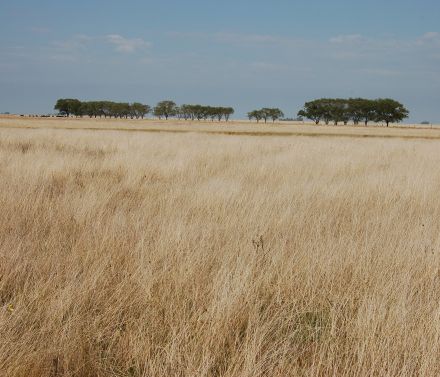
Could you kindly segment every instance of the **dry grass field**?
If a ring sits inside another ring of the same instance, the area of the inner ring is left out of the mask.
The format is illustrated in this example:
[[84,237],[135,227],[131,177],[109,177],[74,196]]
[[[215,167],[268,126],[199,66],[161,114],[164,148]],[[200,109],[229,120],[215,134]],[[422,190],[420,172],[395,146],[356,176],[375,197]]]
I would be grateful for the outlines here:
[[379,125],[370,124],[366,127],[362,125],[354,126],[344,126],[341,122],[338,126],[321,124],[317,126],[312,123],[285,122],[267,123],[268,124],[245,121],[215,122],[208,121],[194,122],[179,120],[160,121],[156,119],[134,120],[129,119],[79,118],[35,118],[0,115],[0,128],[52,129],[67,129],[74,130],[81,129],[105,131],[111,130],[128,131],[186,133],[186,132],[251,136],[326,136],[349,137],[370,137],[391,138],[395,137],[412,139],[417,138],[440,139],[440,125],[431,126],[412,124],[391,124],[389,128]]
[[[211,129],[244,131],[235,135],[205,133],[209,125],[186,126],[187,133],[171,132],[182,125],[114,121],[32,120],[0,118],[0,375],[7,377],[61,376],[65,377],[120,376],[135,377],[210,376],[239,377],[270,376],[440,376],[440,139],[440,130],[420,130],[280,125],[260,127],[281,134],[253,136],[249,124],[213,125]],[[166,127],[170,132],[122,132],[119,128],[137,128]],[[334,137],[291,136],[320,132]],[[116,129],[98,131],[82,129],[99,126]],[[338,132],[344,135],[377,137],[336,137]]]

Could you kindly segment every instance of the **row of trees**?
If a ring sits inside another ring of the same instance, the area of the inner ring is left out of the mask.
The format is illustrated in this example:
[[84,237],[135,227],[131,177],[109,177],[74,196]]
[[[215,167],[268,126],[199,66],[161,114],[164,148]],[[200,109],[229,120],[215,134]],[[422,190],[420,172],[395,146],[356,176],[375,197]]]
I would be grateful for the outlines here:
[[58,99],[54,108],[67,116],[73,115],[76,116],[103,117],[129,118],[144,118],[144,116],[151,112],[151,107],[137,102],[133,103],[116,102],[108,101],[89,101],[85,102],[77,99]]
[[231,107],[218,107],[199,105],[184,104],[179,107],[172,101],[163,101],[158,103],[154,110],[153,114],[161,119],[163,116],[166,120],[171,116],[186,120],[204,120],[211,119],[213,122],[216,118],[219,121],[223,120],[228,121],[235,110]]
[[151,113],[160,119],[164,118],[175,117],[187,120],[189,119],[194,120],[208,119],[221,121],[222,119],[229,120],[230,116],[234,113],[234,109],[230,107],[217,107],[197,105],[187,105],[177,106],[175,102],[167,100],[159,102],[154,108],[147,105],[136,102],[132,103],[105,101],[81,101],[77,99],[58,99],[55,105],[54,109],[67,116],[76,116],[128,118],[143,119],[146,115]]
[[[66,115],[97,117],[134,118],[144,118],[147,114],[151,113],[160,119],[172,117],[188,120],[223,120],[228,121],[234,112],[233,107],[219,107],[185,104],[178,107],[175,102],[168,100],[160,102],[153,108],[148,105],[136,102],[132,103],[105,101],[81,101],[77,99],[60,99],[56,102],[55,109]],[[327,124],[332,121],[336,125],[341,122],[345,124],[352,120],[355,125],[364,122],[366,126],[370,121],[377,122],[385,122],[387,126],[392,122],[399,122],[408,117],[409,112],[402,104],[392,99],[378,99],[372,100],[359,98],[341,99],[322,98],[305,103],[304,108],[298,112],[298,116],[308,118],[318,124],[323,121]],[[253,110],[247,114],[250,120],[254,119],[258,122],[263,119],[265,124],[269,118],[274,122],[285,116],[279,108],[263,108],[259,110]]]
[[366,125],[370,122],[385,122],[388,128],[389,123],[399,122],[408,117],[409,111],[399,102],[389,98],[372,100],[359,98],[341,99],[322,98],[305,103],[304,108],[298,112],[298,116],[307,118],[314,121],[317,125],[321,120],[327,124],[332,121],[336,125],[340,122],[346,124],[351,120],[355,124],[362,122]]
[[259,110],[254,110],[250,112],[247,113],[249,120],[255,119],[258,122],[263,119],[266,124],[267,120],[268,119],[272,119],[273,122],[283,117],[284,117],[284,113],[278,108],[263,108]]

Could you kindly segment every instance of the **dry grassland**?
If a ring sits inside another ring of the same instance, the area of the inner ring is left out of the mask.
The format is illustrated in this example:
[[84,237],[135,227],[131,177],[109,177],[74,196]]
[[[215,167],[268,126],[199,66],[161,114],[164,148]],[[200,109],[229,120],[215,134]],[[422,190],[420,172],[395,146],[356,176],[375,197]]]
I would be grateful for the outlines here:
[[103,131],[0,128],[0,375],[11,377],[55,376],[165,376],[223,376],[228,377],[287,376],[440,376],[440,141],[387,138],[293,137]]
[[107,130],[155,132],[165,132],[180,133],[193,132],[198,133],[258,136],[324,136],[351,137],[366,137],[422,139],[440,139],[440,125],[429,126],[412,124],[391,124],[388,129],[382,125],[371,124],[367,127],[361,125],[355,126],[351,125],[345,126],[340,123],[338,126],[309,123],[290,122],[260,123],[245,121],[214,122],[208,121],[194,121],[145,119],[145,120],[90,118],[35,118],[11,116],[0,116],[0,128],[54,129],[65,129],[76,130],[81,129],[107,131]]

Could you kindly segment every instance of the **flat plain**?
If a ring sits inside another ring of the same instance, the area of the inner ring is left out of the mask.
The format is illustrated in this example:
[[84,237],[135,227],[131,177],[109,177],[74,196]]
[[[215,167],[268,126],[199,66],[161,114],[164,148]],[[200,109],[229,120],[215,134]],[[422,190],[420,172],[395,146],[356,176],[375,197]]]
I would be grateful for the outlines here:
[[196,123],[91,119],[55,119],[2,117],[0,123],[0,370],[6,376],[249,376],[436,376],[440,375],[440,130],[423,128],[320,126],[302,124]]

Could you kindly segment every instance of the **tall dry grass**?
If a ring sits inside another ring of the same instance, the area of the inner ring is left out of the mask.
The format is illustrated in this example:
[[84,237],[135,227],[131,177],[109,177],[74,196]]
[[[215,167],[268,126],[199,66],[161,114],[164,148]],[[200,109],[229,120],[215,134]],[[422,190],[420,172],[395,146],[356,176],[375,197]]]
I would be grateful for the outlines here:
[[40,130],[0,130],[0,376],[55,376],[377,376],[438,376],[440,372],[440,168],[439,142],[380,139],[299,138]]

